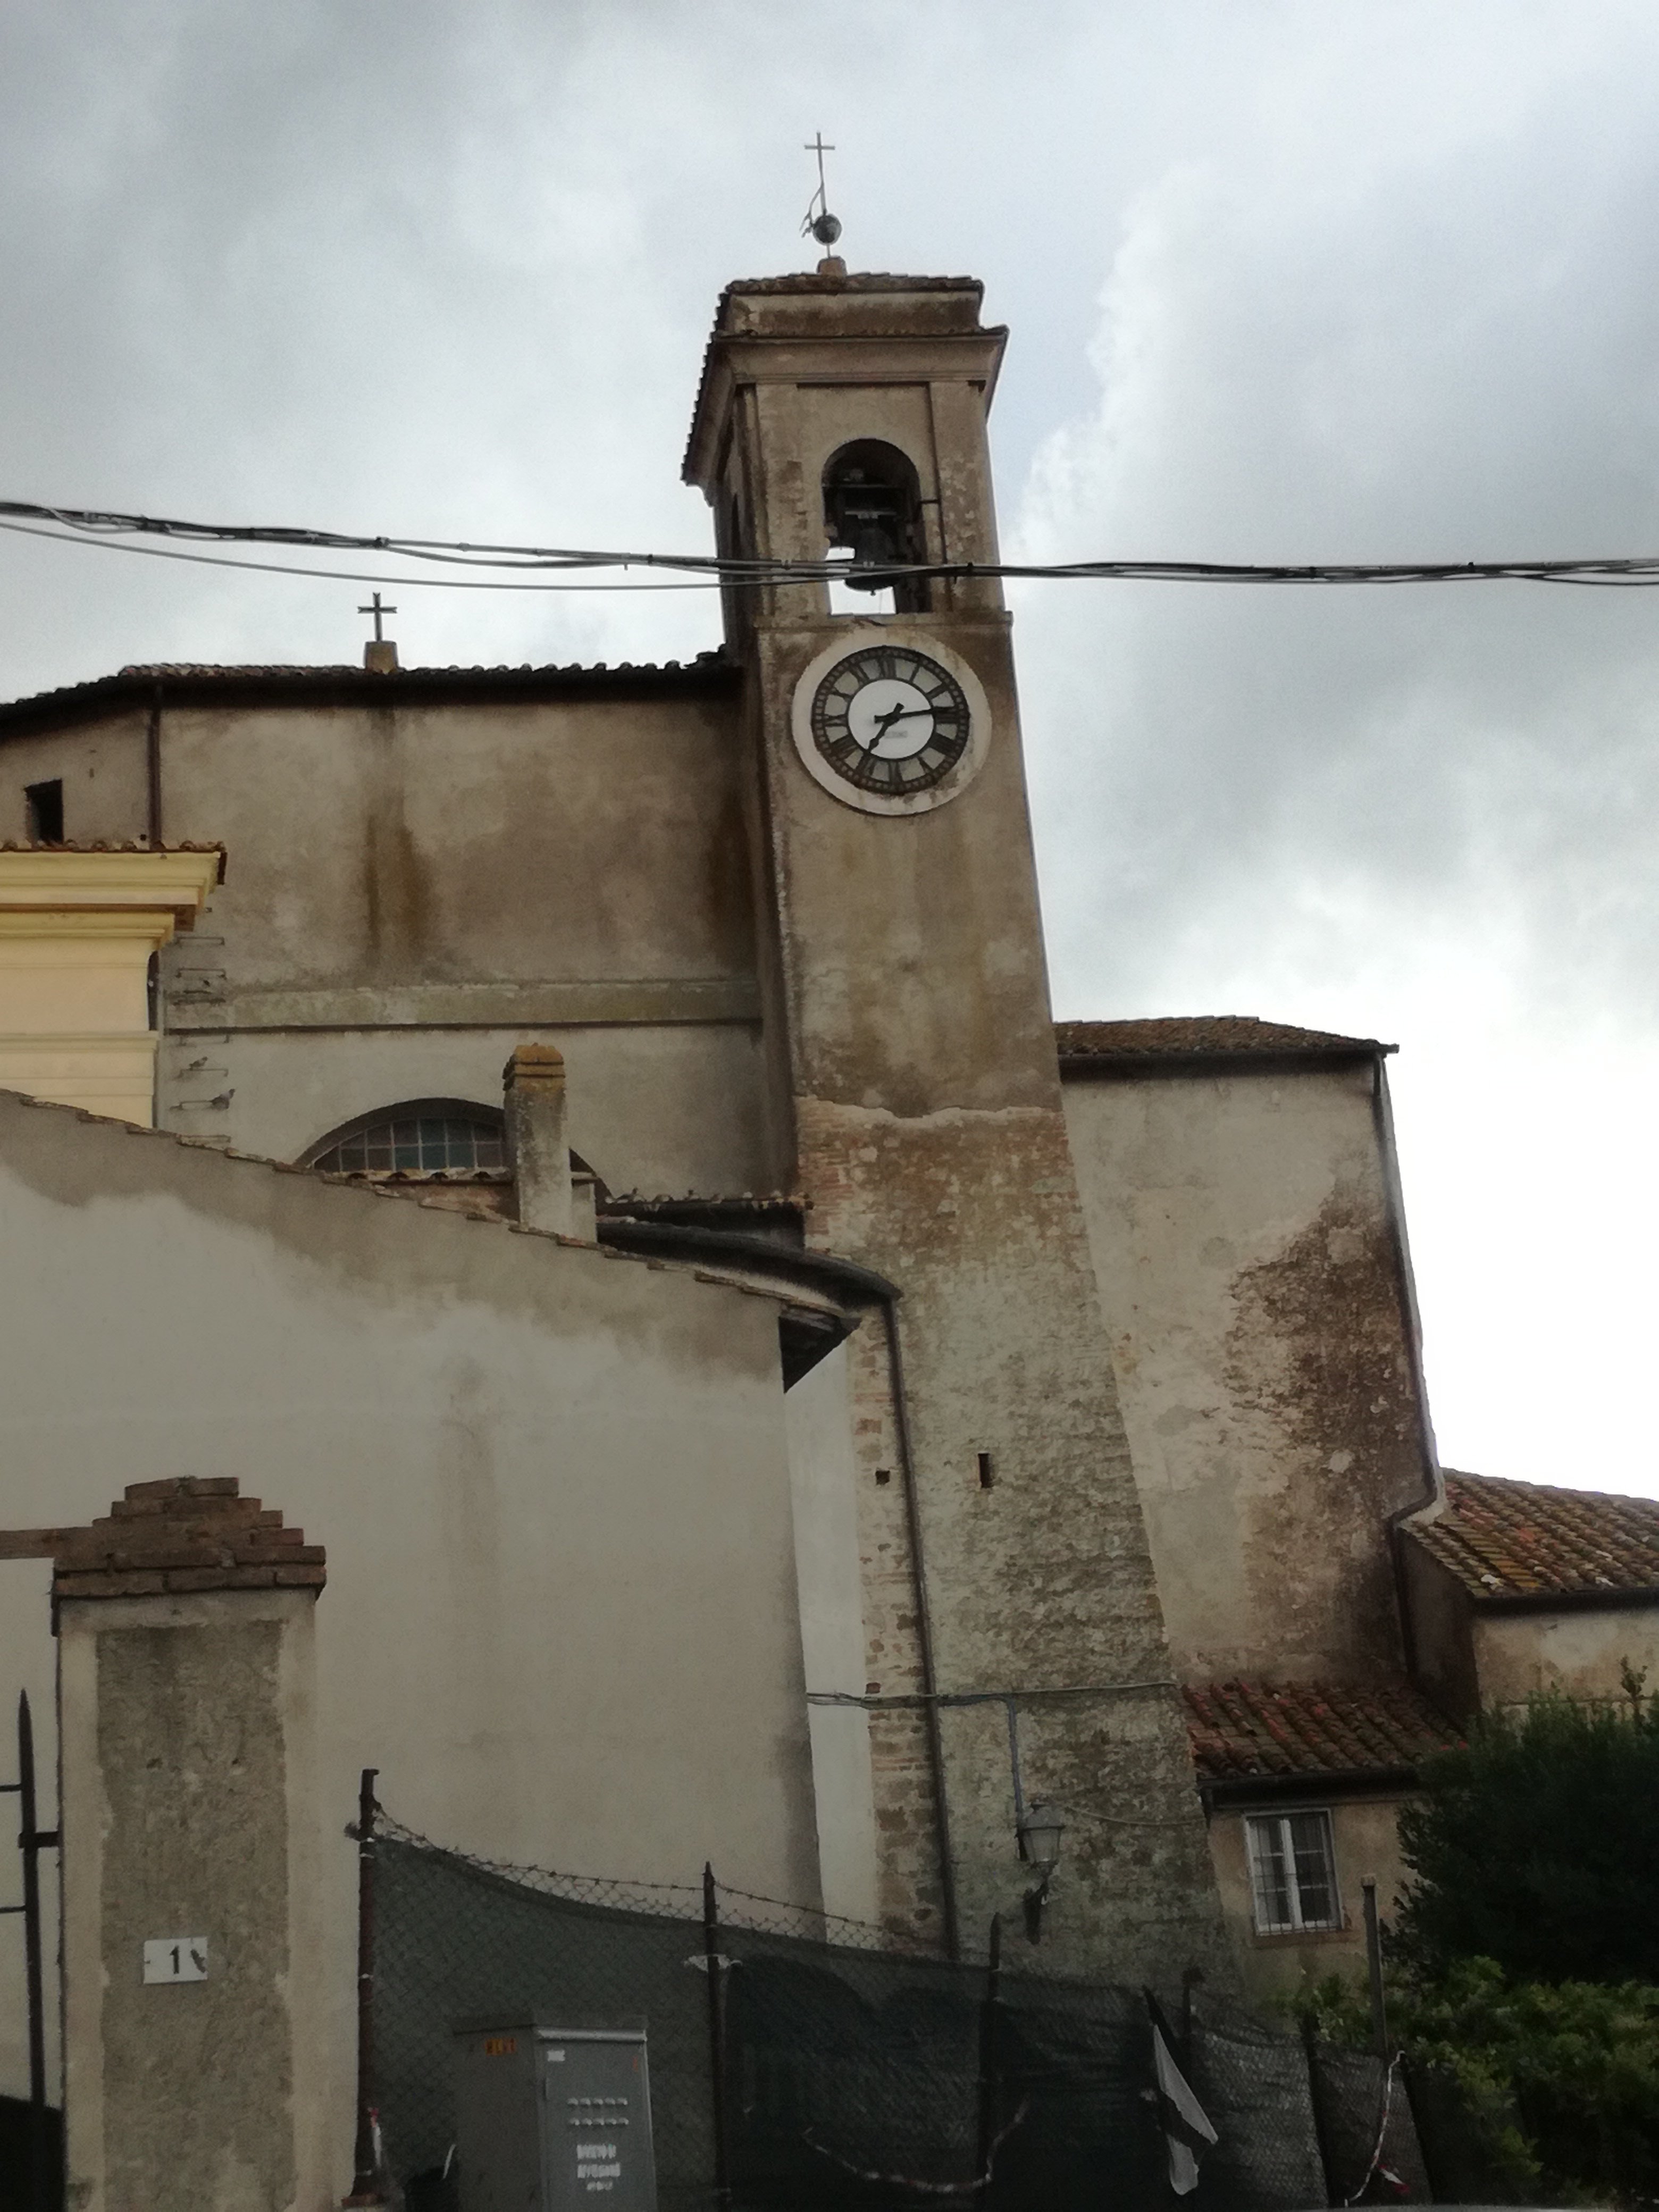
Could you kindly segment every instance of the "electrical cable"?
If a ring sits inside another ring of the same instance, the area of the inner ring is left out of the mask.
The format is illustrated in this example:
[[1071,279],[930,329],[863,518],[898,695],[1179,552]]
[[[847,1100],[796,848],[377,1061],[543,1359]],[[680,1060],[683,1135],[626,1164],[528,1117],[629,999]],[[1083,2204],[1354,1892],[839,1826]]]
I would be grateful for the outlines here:
[[329,580],[344,580],[404,588],[414,587],[495,591],[586,592],[714,591],[722,588],[718,579],[659,583],[554,582],[518,582],[492,578],[478,580],[445,577],[419,577],[386,572],[352,572],[186,552],[169,547],[128,544],[104,538],[82,537],[0,520],[0,529],[64,544],[235,569]]
[[[844,580],[850,571],[847,560],[785,561],[503,544],[349,533],[289,526],[223,525],[0,501],[0,526],[51,526],[31,532],[66,542],[112,544],[135,535],[368,554],[456,567],[520,569],[665,568],[727,586],[767,586]],[[1659,556],[1448,562],[1269,564],[1206,562],[1101,560],[1054,563],[944,562],[864,564],[860,575],[875,586],[911,580],[1092,580],[1328,585],[1519,581],[1619,588],[1659,586]],[[423,580],[281,567],[274,562],[225,562],[233,565],[344,580],[415,583]],[[155,552],[162,549],[125,545],[119,550]],[[618,589],[665,588],[629,582]],[[515,588],[493,579],[484,588]],[[173,555],[206,562],[215,556]]]

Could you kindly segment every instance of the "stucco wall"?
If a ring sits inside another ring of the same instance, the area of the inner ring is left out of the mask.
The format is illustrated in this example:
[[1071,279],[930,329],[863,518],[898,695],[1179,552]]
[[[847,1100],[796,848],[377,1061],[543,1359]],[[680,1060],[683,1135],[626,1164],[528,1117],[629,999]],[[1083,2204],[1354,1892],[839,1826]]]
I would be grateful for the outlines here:
[[1422,1686],[1446,1714],[1465,1722],[1478,1710],[1480,1695],[1474,1648],[1472,1610],[1468,1595],[1448,1569],[1404,1534],[1396,1538],[1413,1669]]
[[[335,2094],[349,2098],[354,1869],[342,1833],[364,1764],[380,1767],[384,1802],[412,1826],[484,1856],[659,1880],[695,1880],[706,1856],[741,1887],[813,1903],[818,1883],[775,1302],[652,1266],[515,1232],[0,1097],[0,1230],[18,1297],[0,1343],[0,1526],[87,1522],[129,1482],[183,1474],[234,1474],[329,1550],[329,1586],[318,1607],[319,1728]],[[45,1611],[0,1622],[0,1680],[40,1665]],[[341,2102],[332,2138],[349,2153],[349,2126]]]
[[1480,1708],[1519,1706],[1539,1691],[1557,1690],[1585,1699],[1620,1698],[1626,1664],[1645,1675],[1650,1689],[1659,1686],[1659,1606],[1612,1602],[1605,1606],[1504,1609],[1478,1603],[1452,1573],[1407,1534],[1401,1539],[1401,1559],[1415,1659],[1425,1686],[1449,1714],[1465,1720]]
[[59,779],[64,784],[64,836],[71,843],[136,842],[144,836],[149,823],[144,714],[128,714],[101,720],[88,728],[21,734],[8,738],[0,752],[0,842],[27,841],[30,834],[25,794],[28,786]]
[[[752,1188],[763,1138],[757,1030],[751,1024],[423,1029],[410,1026],[354,1031],[262,1031],[225,1036],[192,1031],[167,1035],[160,1042],[163,1079],[173,1099],[171,1124],[182,1133],[226,1138],[234,1119],[237,1148],[284,1161],[301,1158],[332,1129],[377,1108],[416,1097],[459,1098],[500,1109],[503,1066],[520,1042],[552,1042],[566,1057],[571,1145],[615,1192],[726,1194]],[[234,1093],[228,1109],[210,1104],[228,1089]]]
[[[720,1193],[772,1187],[775,1148],[769,1152],[759,1054],[753,862],[732,703],[705,687],[678,696],[592,696],[448,704],[194,706],[178,687],[164,703],[159,751],[165,836],[225,843],[228,873],[190,941],[165,951],[158,1112],[162,1127],[287,1159],[355,1115],[414,1097],[497,1097],[501,1063],[517,1042],[557,1042],[612,1188]],[[52,732],[9,733],[0,749],[0,809],[21,817],[26,783],[61,775],[69,837],[143,840],[148,831],[147,715],[125,714]]]
[[1389,1514],[1426,1496],[1428,1480],[1367,1062],[1288,1073],[1067,1079],[1066,1114],[1175,1665],[1189,1681],[1244,1674],[1342,1681],[1402,1663],[1386,1527]]
[[1313,1796],[1297,1803],[1262,1808],[1275,1812],[1323,1807],[1331,1812],[1338,1885],[1346,1923],[1340,1929],[1312,1934],[1262,1935],[1255,1930],[1243,1812],[1218,1809],[1210,1818],[1210,1842],[1224,1911],[1246,1993],[1259,2001],[1290,1995],[1337,1972],[1362,1979],[1367,1972],[1362,1882],[1369,1875],[1376,1881],[1379,1914],[1385,1926],[1391,1918],[1406,1876],[1396,1827],[1402,1799],[1355,1797],[1330,1802]]
[[[857,1477],[847,1348],[840,1346],[793,1385],[786,1401],[805,1678],[808,1691],[824,1696],[861,1696],[866,1687],[866,1647],[858,1522]],[[809,1710],[823,1907],[830,1912],[873,1924],[880,1917],[869,1714],[859,1706],[817,1703]]]
[[1659,1607],[1488,1613],[1474,1609],[1472,1635],[1481,1702],[1486,1707],[1520,1705],[1539,1690],[1558,1689],[1587,1700],[1621,1697],[1625,1663],[1645,1675],[1649,1688],[1659,1688]]

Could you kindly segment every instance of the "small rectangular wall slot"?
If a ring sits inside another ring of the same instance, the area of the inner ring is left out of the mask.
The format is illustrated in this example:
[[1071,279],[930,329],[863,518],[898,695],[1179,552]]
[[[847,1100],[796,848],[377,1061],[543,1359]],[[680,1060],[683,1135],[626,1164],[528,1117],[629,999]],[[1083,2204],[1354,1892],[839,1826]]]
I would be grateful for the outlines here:
[[891,1477],[890,1468],[879,1468],[875,1470],[875,1482],[879,1486],[887,1486],[890,1482]]
[[994,1486],[995,1476],[992,1453],[982,1450],[976,1454],[976,1460],[979,1484],[981,1489],[988,1490]]
[[33,843],[59,844],[64,842],[63,780],[56,779],[25,787],[26,815],[27,841]]

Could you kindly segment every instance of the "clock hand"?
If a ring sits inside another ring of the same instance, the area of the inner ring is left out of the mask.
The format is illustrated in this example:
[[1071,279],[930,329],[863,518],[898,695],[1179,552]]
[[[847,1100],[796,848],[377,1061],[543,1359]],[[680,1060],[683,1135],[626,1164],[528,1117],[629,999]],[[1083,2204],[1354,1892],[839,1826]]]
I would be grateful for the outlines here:
[[881,743],[898,720],[933,714],[931,706],[908,709],[901,706],[875,718],[874,732],[870,749]]

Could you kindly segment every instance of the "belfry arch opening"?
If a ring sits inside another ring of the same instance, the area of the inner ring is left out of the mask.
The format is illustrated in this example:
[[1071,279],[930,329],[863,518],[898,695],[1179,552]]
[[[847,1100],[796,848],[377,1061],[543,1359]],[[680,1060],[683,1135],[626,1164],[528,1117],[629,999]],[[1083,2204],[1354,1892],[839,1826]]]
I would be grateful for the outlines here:
[[892,574],[892,568],[920,562],[926,558],[920,481],[915,464],[898,448],[883,441],[860,440],[839,447],[826,464],[822,479],[825,531],[831,549],[849,549],[854,558],[842,582],[846,588],[873,594],[891,590],[893,609],[898,612],[927,612],[931,603],[928,579]]

